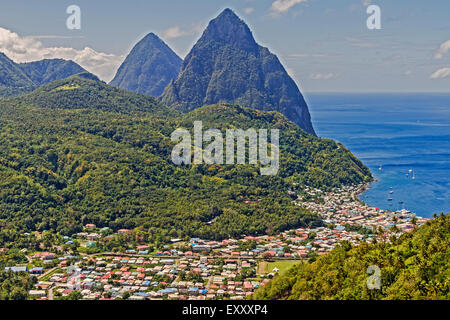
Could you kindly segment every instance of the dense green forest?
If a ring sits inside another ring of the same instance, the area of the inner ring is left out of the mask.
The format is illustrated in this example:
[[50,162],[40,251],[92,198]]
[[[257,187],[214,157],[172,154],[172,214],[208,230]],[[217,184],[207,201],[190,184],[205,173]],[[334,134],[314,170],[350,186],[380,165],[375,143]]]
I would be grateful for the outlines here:
[[12,87],[0,86],[0,97],[4,97],[17,96],[21,94],[27,93],[32,91],[36,88],[31,86],[29,87]]
[[[289,228],[322,224],[317,216],[292,204],[287,190],[307,185],[328,189],[342,185],[371,181],[370,171],[341,144],[307,134],[280,114],[228,105],[207,106],[183,115],[160,104],[156,99],[112,87],[84,76],[75,76],[50,83],[20,97],[0,100],[0,226],[21,231],[54,230],[64,235],[70,235],[81,230],[85,223],[94,223],[100,227],[108,226],[113,229],[142,227],[170,237],[195,236],[215,239],[246,234],[272,234]],[[258,167],[253,165],[211,165],[177,166],[172,164],[170,156],[174,143],[170,141],[170,134],[180,126],[192,130],[194,120],[202,120],[205,128],[280,128],[281,162],[279,174],[275,176],[261,176]],[[254,200],[250,205],[245,200]]]
[[36,277],[30,277],[27,272],[0,272],[0,300],[25,300],[29,298],[28,291],[32,289],[34,285],[37,281]]
[[[381,242],[374,244],[361,244],[355,248],[345,242],[328,254],[320,257],[314,262],[306,262],[296,265],[283,276],[277,276],[269,283],[254,294],[252,298],[257,299],[291,299],[295,300],[340,299],[346,300],[375,299],[403,299],[407,300],[416,299],[450,299],[450,215],[441,215],[417,229],[411,234],[403,234],[399,239],[391,239],[391,242]],[[381,290],[367,288],[366,283],[369,276],[366,272],[367,268],[372,265],[378,266],[381,271]]]

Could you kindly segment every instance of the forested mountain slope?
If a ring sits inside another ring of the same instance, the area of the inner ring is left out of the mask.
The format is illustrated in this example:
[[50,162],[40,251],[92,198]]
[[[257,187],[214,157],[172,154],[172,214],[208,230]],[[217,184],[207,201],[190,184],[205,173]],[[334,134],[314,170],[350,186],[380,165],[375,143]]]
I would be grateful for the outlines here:
[[[76,74],[85,72],[87,71],[74,62],[69,60],[57,59],[47,59],[26,63],[16,63],[10,59],[4,54],[0,52],[0,96],[12,96],[31,91],[41,85],[57,80],[63,79]],[[97,79],[95,76],[91,75]]]
[[[215,239],[246,234],[271,234],[293,227],[320,225],[318,217],[292,204],[288,191],[296,181],[298,189],[304,184],[317,186],[325,189],[345,184],[361,183],[371,179],[369,170],[344,147],[330,140],[317,138],[306,133],[277,112],[268,112],[228,105],[208,106],[183,115],[158,103],[154,98],[125,91],[82,76],[73,77],[50,83],[24,96],[12,99],[0,99],[0,225],[4,228],[20,229],[29,231],[54,229],[64,234],[79,232],[84,224],[89,223],[114,228],[149,228],[164,237],[196,236]],[[170,140],[171,132],[182,126],[192,131],[193,120],[202,120],[205,127],[224,129],[232,127],[280,128],[281,164],[279,174],[274,176],[261,176],[259,168],[253,165],[209,165],[175,166],[171,161],[171,152],[175,143]],[[251,199],[253,204],[244,203]]]

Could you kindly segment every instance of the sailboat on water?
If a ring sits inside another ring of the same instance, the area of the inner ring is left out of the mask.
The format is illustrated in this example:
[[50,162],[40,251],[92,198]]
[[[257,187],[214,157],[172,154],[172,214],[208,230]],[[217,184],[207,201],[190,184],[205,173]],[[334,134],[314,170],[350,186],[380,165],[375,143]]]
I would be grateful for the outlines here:
[[388,199],[386,200],[391,201],[393,200],[391,196],[391,195],[393,192],[392,188],[393,189],[394,188],[390,187]]
[[410,168],[408,171],[408,173],[406,173],[406,177],[408,177],[412,174],[410,173],[413,173],[413,169]]

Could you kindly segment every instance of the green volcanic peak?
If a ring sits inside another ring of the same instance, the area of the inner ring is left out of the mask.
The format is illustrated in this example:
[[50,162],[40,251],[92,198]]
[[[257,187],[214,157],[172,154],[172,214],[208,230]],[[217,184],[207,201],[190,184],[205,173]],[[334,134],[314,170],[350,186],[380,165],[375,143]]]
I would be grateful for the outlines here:
[[167,85],[177,77],[182,61],[180,57],[161,40],[155,33],[150,33],[136,44],[118,70],[114,78],[110,83],[111,85],[135,92],[155,96],[160,96]]
[[0,52],[0,96],[9,96],[31,91],[35,88],[53,81],[63,79],[78,73],[88,72],[73,61],[60,59],[47,59],[39,61],[18,64],[11,60],[4,54]]
[[233,103],[266,111],[278,111],[309,133],[315,134],[311,122],[309,111],[305,101],[296,84],[283,67],[278,58],[267,49],[258,45],[247,25],[231,9],[226,9],[218,17],[211,21],[201,37],[184,60],[178,78],[167,87],[161,97],[162,102],[185,113],[201,106],[223,102]]
[[203,37],[207,40],[213,40],[218,43],[229,44],[234,43],[236,48],[240,48],[249,51],[253,50],[257,51],[257,44],[249,28],[244,21],[239,18],[231,9],[225,9],[219,16],[210,22],[202,37]]
[[177,114],[177,112],[163,105],[153,97],[145,95],[138,94],[110,86],[100,80],[95,76],[87,72],[84,72],[79,74],[41,86],[32,92],[15,100],[21,103],[45,108],[64,109],[95,109],[103,111],[110,111],[124,113],[147,112],[162,116]]
[[26,75],[32,80],[35,85],[40,85],[48,83],[57,80],[63,79],[75,74],[85,72],[87,71],[74,62],[69,60],[57,59],[44,59],[44,60],[26,63],[21,64],[19,65]]

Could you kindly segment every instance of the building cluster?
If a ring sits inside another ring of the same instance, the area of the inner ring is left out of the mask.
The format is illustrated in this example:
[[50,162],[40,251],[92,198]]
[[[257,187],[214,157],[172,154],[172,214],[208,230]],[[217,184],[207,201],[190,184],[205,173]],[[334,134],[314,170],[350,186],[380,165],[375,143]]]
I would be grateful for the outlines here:
[[[181,258],[122,256],[102,256],[90,257],[84,256],[72,266],[57,269],[57,272],[50,274],[45,281],[39,281],[36,285],[36,289],[29,293],[35,296],[39,295],[50,298],[67,296],[74,291],[79,291],[84,299],[108,299],[125,298],[133,300],[185,299],[190,300],[220,299],[224,298],[235,299],[242,299],[267,282],[270,279],[246,279],[239,275],[244,271],[255,276],[257,262],[253,259],[235,259],[209,258],[205,256],[187,257]],[[47,294],[51,289],[51,297]]]
[[[161,250],[155,251],[147,244],[129,245],[127,250],[121,253],[105,252],[73,256],[67,253],[37,252],[27,256],[30,262],[27,266],[17,266],[7,267],[4,271],[25,272],[38,276],[39,280],[34,289],[29,294],[36,299],[53,299],[66,296],[75,291],[80,292],[83,299],[110,299],[123,298],[136,300],[155,299],[188,299],[193,300],[216,299],[242,299],[267,282],[278,271],[262,270],[259,265],[265,261],[309,259],[314,256],[326,254],[342,241],[347,241],[356,246],[363,241],[371,242],[378,237],[388,237],[410,231],[429,220],[418,217],[404,209],[396,211],[386,211],[368,206],[356,199],[365,186],[361,185],[354,187],[347,187],[331,192],[308,188],[303,197],[299,197],[294,203],[321,216],[324,222],[322,227],[312,228],[299,228],[283,232],[275,236],[245,236],[240,239],[230,239],[215,241],[193,238],[188,241],[174,239]],[[98,241],[129,233],[132,230],[122,229],[115,234],[108,228],[99,229],[93,224],[87,224],[84,231],[71,238],[65,237],[65,244],[73,244],[75,239],[85,247],[95,247]]]
[[[369,206],[358,200],[357,196],[363,191],[364,185],[350,187],[344,187],[334,192],[323,192],[317,189],[305,189],[309,200],[297,199],[296,204],[320,215],[326,224],[334,224],[336,229],[345,229],[345,225],[365,227],[374,233],[378,230],[384,230],[385,236],[394,233],[409,232],[413,230],[415,226],[419,226],[426,222],[428,218],[415,217],[416,215],[405,209],[395,211],[383,210]],[[392,227],[396,227],[399,231],[392,231]]]

